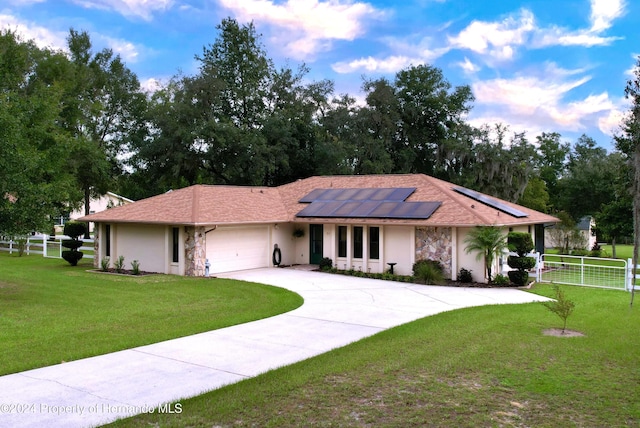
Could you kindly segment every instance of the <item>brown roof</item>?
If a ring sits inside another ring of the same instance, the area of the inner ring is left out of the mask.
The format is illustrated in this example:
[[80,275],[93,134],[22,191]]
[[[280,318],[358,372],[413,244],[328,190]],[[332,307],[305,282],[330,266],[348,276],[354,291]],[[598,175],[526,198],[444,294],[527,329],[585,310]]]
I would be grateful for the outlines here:
[[[282,222],[327,223],[343,223],[407,224],[433,226],[518,225],[557,222],[557,218],[515,204],[491,197],[503,204],[523,212],[528,216],[518,218],[452,190],[456,185],[422,174],[400,174],[396,175],[327,176],[312,177],[277,187],[214,186],[206,185],[197,185],[181,189],[87,216],[80,219],[86,221],[198,225],[217,224],[237,224]],[[441,202],[441,206],[426,220],[415,219],[311,218],[299,218],[295,215],[309,204],[297,202],[314,189],[345,188],[393,188],[413,187],[417,189],[406,201],[424,201]]]
[[93,214],[84,217],[78,220],[84,221],[126,223],[143,223],[191,225],[280,222],[288,221],[288,217],[281,200],[277,188],[238,186],[194,185]]

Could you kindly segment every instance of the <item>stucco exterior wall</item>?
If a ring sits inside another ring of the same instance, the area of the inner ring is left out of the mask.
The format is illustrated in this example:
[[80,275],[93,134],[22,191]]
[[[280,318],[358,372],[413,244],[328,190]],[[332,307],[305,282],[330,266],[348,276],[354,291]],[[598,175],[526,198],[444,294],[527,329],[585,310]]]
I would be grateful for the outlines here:
[[[279,224],[272,228],[272,236],[271,255],[273,251],[273,245],[277,244],[281,251],[281,265],[291,265],[295,263],[297,250],[296,249],[297,240],[301,240],[305,239],[304,237],[300,238],[293,237],[294,224]],[[273,265],[272,261],[270,265]]]
[[438,261],[442,264],[445,278],[452,278],[453,260],[453,235],[451,227],[417,227],[415,234],[415,249],[416,253],[415,260],[431,260]]
[[394,273],[402,275],[411,275],[414,261],[415,263],[415,227],[411,226],[384,226],[384,242],[383,246],[385,270],[389,267],[385,264],[392,262],[397,263],[394,267]]
[[137,224],[120,224],[112,226],[112,237],[111,265],[120,256],[124,256],[126,268],[130,268],[130,262],[137,259],[140,263],[140,269],[145,271],[165,273],[167,255],[165,236],[166,226],[160,226]]

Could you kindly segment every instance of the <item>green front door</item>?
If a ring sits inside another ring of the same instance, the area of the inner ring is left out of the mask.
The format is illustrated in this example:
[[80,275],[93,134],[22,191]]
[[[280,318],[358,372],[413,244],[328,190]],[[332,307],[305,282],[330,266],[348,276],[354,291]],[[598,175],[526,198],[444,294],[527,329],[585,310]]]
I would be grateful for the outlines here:
[[323,224],[310,224],[310,264],[319,264],[323,256]]

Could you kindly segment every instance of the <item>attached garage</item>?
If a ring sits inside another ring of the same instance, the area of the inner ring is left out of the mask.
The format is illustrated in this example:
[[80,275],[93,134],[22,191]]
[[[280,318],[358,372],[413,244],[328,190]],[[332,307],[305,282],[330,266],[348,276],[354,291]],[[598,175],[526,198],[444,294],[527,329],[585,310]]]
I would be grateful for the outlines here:
[[257,227],[217,228],[206,234],[206,257],[211,265],[210,272],[215,273],[266,267],[270,266],[270,235],[268,226],[257,226]]

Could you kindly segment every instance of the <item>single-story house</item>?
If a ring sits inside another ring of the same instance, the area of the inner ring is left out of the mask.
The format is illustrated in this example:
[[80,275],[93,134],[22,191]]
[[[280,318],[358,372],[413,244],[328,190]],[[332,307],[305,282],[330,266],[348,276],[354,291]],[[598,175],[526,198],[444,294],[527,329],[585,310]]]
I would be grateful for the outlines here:
[[267,267],[277,265],[318,264],[323,257],[331,258],[337,268],[383,273],[393,264],[395,273],[410,275],[416,259],[440,260],[448,277],[455,279],[460,268],[471,269],[476,281],[484,281],[484,261],[465,251],[465,236],[475,226],[497,225],[509,230],[532,233],[537,248],[544,249],[544,224],[559,221],[554,217],[422,174],[400,174],[396,175],[316,176],[275,187],[208,185],[194,185],[84,217],[79,220],[95,222],[95,263],[97,268],[103,258],[125,256],[125,264],[137,259],[143,271],[203,277],[207,266],[211,275],[228,271]]
[[595,217],[590,216],[583,216],[574,228],[578,232],[575,236],[571,233],[566,232],[560,229],[556,229],[555,225],[550,225],[546,228],[545,237],[545,243],[548,248],[560,248],[566,246],[565,239],[568,239],[569,249],[590,250],[593,248],[596,243],[597,239],[595,231],[596,227]]
[[[105,194],[95,198],[91,198],[89,206],[89,213],[91,214],[103,211],[107,209],[132,203],[134,201],[130,199],[112,192],[106,192]],[[81,208],[70,212],[68,216],[68,220],[76,220],[84,216],[85,216],[85,208],[83,205]],[[62,233],[63,227],[65,222],[65,218],[61,216],[59,223],[56,228],[59,233]],[[93,223],[89,223],[89,231],[93,232],[94,227]]]

